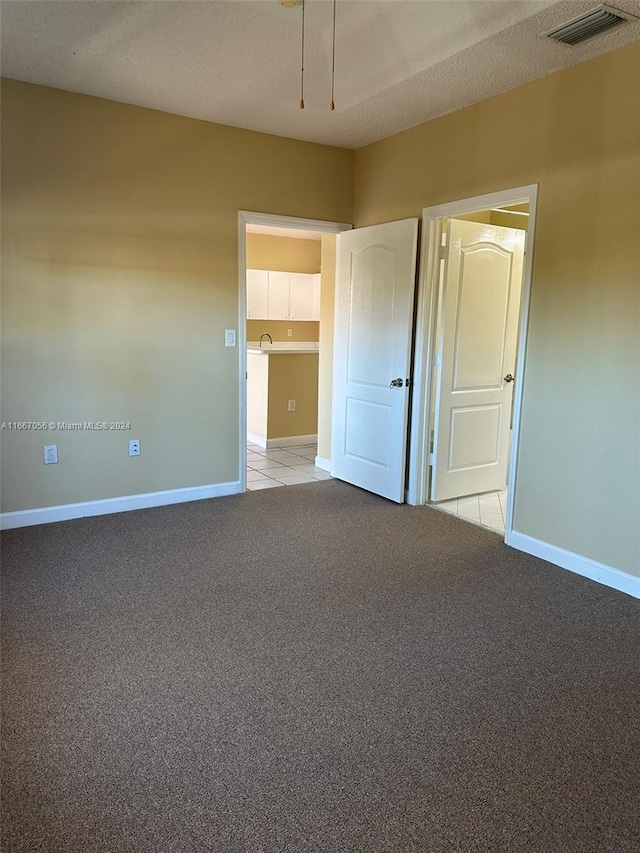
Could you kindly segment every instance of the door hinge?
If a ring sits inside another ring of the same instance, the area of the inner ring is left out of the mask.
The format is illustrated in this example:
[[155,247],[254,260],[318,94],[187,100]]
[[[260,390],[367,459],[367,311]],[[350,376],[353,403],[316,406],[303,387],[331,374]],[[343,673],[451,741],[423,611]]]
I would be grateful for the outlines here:
[[434,453],[429,453],[428,458],[428,462],[429,466],[433,466],[435,463],[435,458]]
[[433,356],[433,367],[437,367],[441,366],[442,362],[442,354],[440,353],[435,353]]
[[441,260],[445,260],[447,258],[448,254],[448,245],[442,245],[440,248],[440,258]]

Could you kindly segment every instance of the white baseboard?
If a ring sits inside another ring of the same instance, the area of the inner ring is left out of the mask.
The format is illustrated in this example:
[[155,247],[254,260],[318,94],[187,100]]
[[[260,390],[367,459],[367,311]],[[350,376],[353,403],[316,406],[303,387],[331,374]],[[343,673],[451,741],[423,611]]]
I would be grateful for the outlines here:
[[303,435],[283,437],[281,438],[267,439],[267,449],[272,449],[280,447],[285,447],[309,444],[317,442],[317,434],[312,435]]
[[315,466],[330,473],[331,473],[331,460],[324,457],[316,456],[314,461]]
[[247,442],[250,443],[255,444],[265,449],[266,449],[267,445],[267,441],[265,437],[247,431]]
[[541,558],[560,567],[637,598],[640,598],[640,578],[626,573],[614,568],[521,533],[512,531],[509,545],[516,549]]
[[194,501],[240,493],[240,481],[229,482],[195,487],[175,489],[85,502],[4,513],[0,515],[0,529],[6,530],[22,527],[114,513]]
[[266,449],[272,449],[282,447],[295,446],[309,444],[317,442],[317,434],[311,435],[303,435],[283,437],[279,438],[267,439],[263,436],[249,432],[247,432],[247,439],[249,443],[252,443]]

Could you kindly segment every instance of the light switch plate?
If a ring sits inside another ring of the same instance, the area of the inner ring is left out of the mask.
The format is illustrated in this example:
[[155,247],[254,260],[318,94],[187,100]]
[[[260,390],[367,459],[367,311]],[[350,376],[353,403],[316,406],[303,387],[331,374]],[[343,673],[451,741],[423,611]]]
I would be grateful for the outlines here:
[[236,330],[231,329],[227,329],[225,332],[225,347],[236,347]]

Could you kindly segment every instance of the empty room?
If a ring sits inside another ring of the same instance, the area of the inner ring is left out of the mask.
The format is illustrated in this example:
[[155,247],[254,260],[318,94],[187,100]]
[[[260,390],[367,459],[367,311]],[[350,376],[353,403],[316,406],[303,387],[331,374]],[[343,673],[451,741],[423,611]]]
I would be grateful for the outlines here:
[[231,0],[146,2],[2,0],[1,15],[2,315],[1,483],[2,641],[2,849],[10,853],[346,853],[485,853],[629,853],[640,849],[640,51],[640,2],[617,0],[614,7],[577,0],[413,0]]

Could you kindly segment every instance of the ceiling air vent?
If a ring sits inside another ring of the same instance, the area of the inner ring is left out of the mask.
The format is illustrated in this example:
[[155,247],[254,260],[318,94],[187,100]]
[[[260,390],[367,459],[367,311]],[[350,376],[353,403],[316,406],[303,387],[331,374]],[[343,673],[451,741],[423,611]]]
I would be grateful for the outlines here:
[[638,20],[635,16],[618,10],[606,5],[601,5],[591,11],[544,34],[555,41],[574,46],[582,43],[594,37],[609,31],[623,24]]

